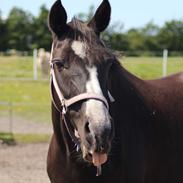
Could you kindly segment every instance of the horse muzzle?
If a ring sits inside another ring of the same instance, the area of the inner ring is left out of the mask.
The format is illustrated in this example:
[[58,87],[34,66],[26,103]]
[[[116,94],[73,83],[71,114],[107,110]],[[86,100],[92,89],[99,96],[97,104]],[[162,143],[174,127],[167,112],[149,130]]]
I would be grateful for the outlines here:
[[82,149],[83,153],[83,158],[87,161],[91,163],[95,166],[99,166],[103,164],[107,161],[108,157],[108,153],[110,152],[111,144],[113,136],[113,132],[112,125],[110,124],[102,126],[100,125],[96,125],[89,127],[91,128],[87,127],[85,130],[85,135]]

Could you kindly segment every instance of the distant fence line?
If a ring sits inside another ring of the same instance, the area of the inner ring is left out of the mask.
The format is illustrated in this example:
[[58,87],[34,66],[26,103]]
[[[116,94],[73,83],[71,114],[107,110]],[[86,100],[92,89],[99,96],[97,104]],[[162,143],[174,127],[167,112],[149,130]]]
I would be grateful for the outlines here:
[[[1,127],[0,130],[1,134],[3,132],[7,132],[13,134],[13,129],[15,121],[16,115],[15,116],[16,107],[40,107],[38,106],[50,107],[50,104],[37,103],[25,102],[12,102],[4,101],[0,101],[0,112],[5,111],[7,111],[6,116],[7,121],[6,126],[6,131],[2,131]],[[0,119],[0,128],[1,126],[1,120],[4,120],[4,118]]]
[[[166,76],[167,70],[167,65],[168,57],[173,56],[183,56],[183,50],[182,52],[168,51],[167,54],[163,54],[166,52],[162,51],[124,51],[113,51],[116,56],[120,58],[131,56],[135,56],[136,57],[144,55],[144,56],[151,57],[157,56],[162,58],[162,76]],[[32,60],[32,77],[26,78],[24,79],[31,80],[37,80],[39,79],[44,80],[48,80],[48,75],[49,74],[45,75],[42,68],[40,69],[38,66],[39,59],[38,58],[38,53],[37,48],[30,52],[32,53],[25,52],[21,52],[14,50],[8,51],[10,52],[0,52],[0,55],[2,55],[5,53],[5,55],[9,55],[8,54],[15,56],[17,53],[17,56],[26,56],[30,54],[31,54]],[[38,70],[42,71],[41,72],[41,79],[40,77],[40,73],[38,76]],[[20,80],[23,78],[16,78],[16,80]],[[9,79],[10,78],[6,78],[4,79]],[[48,64],[48,68],[49,70],[49,66]],[[1,78],[3,79],[5,78]]]
[[8,112],[9,124],[6,125],[9,127],[9,133],[13,133],[13,109],[12,102],[10,102],[0,101],[0,107],[6,107],[6,109]]
[[[146,56],[149,57],[162,57],[163,55],[163,51],[165,50],[159,51],[144,51],[140,50],[128,51],[130,50],[122,51],[118,51],[114,50],[114,53],[119,57],[129,56],[134,57]],[[169,57],[174,56],[183,56],[183,51],[172,51],[168,50],[169,54]]]
[[8,50],[6,51],[2,51],[4,52],[0,51],[0,56],[32,56],[32,51],[22,51],[12,50]]
[[[113,50],[113,51],[116,55],[120,57],[123,56],[137,56],[135,57],[142,56],[154,56],[161,57],[163,54],[163,50],[149,50],[151,51],[147,50],[126,50],[122,51],[118,50]],[[28,51],[19,51],[12,49],[13,50],[1,51],[0,52],[0,56],[33,56],[33,52],[32,50]],[[169,56],[183,56],[183,49],[182,51],[170,50],[169,51]]]

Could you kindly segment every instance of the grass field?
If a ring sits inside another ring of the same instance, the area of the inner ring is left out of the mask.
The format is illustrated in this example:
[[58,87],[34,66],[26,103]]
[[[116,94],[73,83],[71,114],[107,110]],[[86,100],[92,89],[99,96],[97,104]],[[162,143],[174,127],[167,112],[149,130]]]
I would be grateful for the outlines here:
[[[122,65],[126,68],[131,72],[139,77],[143,79],[156,79],[162,77],[162,58],[160,57],[128,57],[121,60]],[[169,58],[168,59],[168,64],[167,71],[168,75],[183,71],[183,57],[171,57]]]
[[[13,105],[13,111],[15,115],[21,116],[32,119],[39,122],[50,122],[50,101],[49,84],[49,80],[41,80],[35,81],[31,78],[33,78],[33,70],[32,57],[0,57],[0,100],[1,101],[11,102]],[[0,106],[0,115],[7,111],[8,106]],[[42,75],[38,71],[39,77]]]
[[[41,80],[35,81],[33,80],[32,61],[32,57],[0,57],[0,101],[13,102],[13,107],[14,113],[25,117],[29,119],[33,119],[40,122],[46,122],[50,121],[50,101],[49,80]],[[122,65],[130,71],[141,78],[146,79],[153,79],[158,78],[162,76],[162,58],[148,57],[129,57],[121,60]],[[175,72],[183,71],[183,57],[173,57],[169,58],[168,67],[168,74],[177,73]],[[7,107],[0,106],[0,115]],[[41,75],[39,71],[39,76]]]

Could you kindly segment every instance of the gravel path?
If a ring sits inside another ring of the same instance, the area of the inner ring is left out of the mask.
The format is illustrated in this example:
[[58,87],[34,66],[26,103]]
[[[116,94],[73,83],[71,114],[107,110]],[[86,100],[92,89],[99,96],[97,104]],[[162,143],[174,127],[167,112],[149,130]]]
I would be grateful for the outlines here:
[[6,117],[0,116],[0,132],[10,132],[10,129],[12,128],[12,132],[18,134],[51,134],[52,132],[52,126],[51,121],[48,125],[48,123],[40,123],[32,121],[29,120],[18,116],[14,117],[13,123],[11,127],[9,126],[11,125],[8,118]]
[[46,171],[46,160],[48,148],[48,144],[47,143],[43,143],[41,144],[32,144],[20,145],[12,146],[0,145],[0,183],[49,183],[49,180]]
[[[48,149],[48,143],[44,143],[28,144],[12,146],[2,145],[0,142],[0,183],[49,183],[49,181],[46,170],[46,161]],[[52,127],[51,123],[47,124],[38,123],[16,116],[13,121],[13,125],[12,127],[13,133],[22,134],[52,134]],[[10,132],[10,127],[9,120],[7,116],[0,115],[0,132]]]

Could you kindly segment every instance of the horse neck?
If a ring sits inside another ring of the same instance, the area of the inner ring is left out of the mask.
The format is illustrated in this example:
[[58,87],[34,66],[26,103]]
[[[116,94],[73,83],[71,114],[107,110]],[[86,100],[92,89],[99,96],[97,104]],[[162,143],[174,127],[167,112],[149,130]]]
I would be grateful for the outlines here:
[[[111,81],[110,85],[110,89],[111,93],[115,99],[114,105],[113,103],[112,106],[112,116],[116,125],[118,130],[123,128],[124,126],[129,129],[132,128],[136,130],[140,129],[145,132],[146,131],[148,132],[147,128],[149,128],[149,123],[151,118],[150,114],[151,114],[150,110],[143,95],[142,94],[145,87],[145,82],[137,77],[130,73],[125,69],[118,63],[113,66],[111,70],[111,76],[110,81]],[[121,131],[116,132],[121,134]]]
[[[112,94],[116,100],[116,103],[121,104],[119,105],[123,104],[136,103],[137,101],[141,96],[141,87],[143,84],[143,80],[140,79],[135,76],[122,67],[119,63],[117,63],[112,67],[110,76],[111,76],[110,80],[110,84],[109,88],[110,88]],[[129,100],[132,96],[133,100]]]

